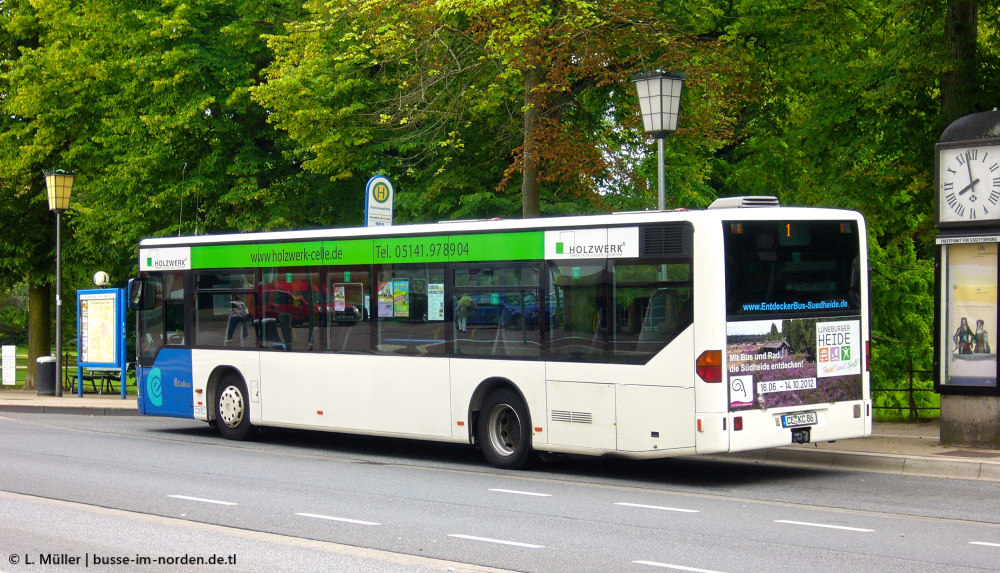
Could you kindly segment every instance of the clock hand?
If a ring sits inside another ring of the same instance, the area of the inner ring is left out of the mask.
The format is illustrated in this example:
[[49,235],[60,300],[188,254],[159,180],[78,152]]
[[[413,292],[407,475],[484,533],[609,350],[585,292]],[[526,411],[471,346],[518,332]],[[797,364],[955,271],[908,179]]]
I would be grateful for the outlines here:
[[980,181],[979,179],[975,179],[970,182],[970,184],[964,187],[958,191],[959,195],[963,194],[967,191],[974,188],[975,184],[979,183]]

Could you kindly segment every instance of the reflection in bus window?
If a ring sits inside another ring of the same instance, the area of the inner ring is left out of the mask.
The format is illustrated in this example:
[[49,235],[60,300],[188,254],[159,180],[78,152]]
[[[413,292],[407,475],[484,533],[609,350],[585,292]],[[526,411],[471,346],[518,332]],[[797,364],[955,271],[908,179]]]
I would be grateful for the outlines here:
[[612,335],[612,346],[615,362],[644,362],[656,352],[672,340],[693,321],[693,304],[691,290],[690,263],[665,263],[617,264],[615,268],[615,325]]
[[261,325],[256,293],[253,289],[256,281],[254,271],[235,271],[215,272],[208,271],[196,273],[195,320],[195,339],[197,344],[203,346],[227,346],[241,348],[255,348],[260,335]]
[[607,273],[605,261],[583,263],[577,262],[557,263],[550,266],[549,298],[546,311],[551,318],[550,327],[550,357],[557,360],[594,361],[604,361],[606,352],[605,336],[608,325],[609,310],[607,306],[607,294],[610,289],[610,278]]
[[379,272],[376,290],[376,299],[373,310],[378,321],[377,350],[386,353],[420,355],[443,355],[445,351],[445,340],[446,334],[444,288],[444,270],[442,266],[422,265],[423,266],[387,267]]
[[372,297],[368,270],[338,270],[330,270],[327,279],[326,302],[323,322],[325,326],[328,349],[337,352],[346,352],[365,353],[370,351],[371,311]]
[[262,273],[261,290],[261,343],[265,349],[292,351],[311,351],[316,348],[322,309],[323,294],[320,288],[319,270],[312,268],[282,268],[278,269],[267,269]]
[[538,289],[527,290],[523,289],[515,291],[475,290],[457,292],[453,302],[455,319],[453,332],[456,354],[489,357],[517,357],[522,358],[537,357],[541,356],[538,298]]

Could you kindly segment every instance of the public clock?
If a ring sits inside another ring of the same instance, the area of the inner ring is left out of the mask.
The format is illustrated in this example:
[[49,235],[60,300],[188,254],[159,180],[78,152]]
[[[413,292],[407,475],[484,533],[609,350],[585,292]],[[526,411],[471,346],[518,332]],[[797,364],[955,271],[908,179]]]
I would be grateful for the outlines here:
[[995,221],[1000,220],[1000,144],[969,144],[952,147],[938,147],[938,221],[942,223],[964,222],[968,224]]

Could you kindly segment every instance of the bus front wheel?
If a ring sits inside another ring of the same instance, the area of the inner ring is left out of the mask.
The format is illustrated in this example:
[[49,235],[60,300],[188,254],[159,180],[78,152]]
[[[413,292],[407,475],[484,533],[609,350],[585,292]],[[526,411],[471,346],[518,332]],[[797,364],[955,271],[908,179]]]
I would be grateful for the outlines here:
[[531,430],[527,407],[518,394],[509,389],[499,389],[489,395],[478,417],[478,436],[483,453],[488,462],[495,467],[506,469],[518,469],[527,465],[532,457]]
[[216,408],[216,426],[224,437],[234,440],[242,440],[246,438],[250,430],[248,396],[245,384],[241,378],[233,374],[229,374],[223,378],[217,393]]

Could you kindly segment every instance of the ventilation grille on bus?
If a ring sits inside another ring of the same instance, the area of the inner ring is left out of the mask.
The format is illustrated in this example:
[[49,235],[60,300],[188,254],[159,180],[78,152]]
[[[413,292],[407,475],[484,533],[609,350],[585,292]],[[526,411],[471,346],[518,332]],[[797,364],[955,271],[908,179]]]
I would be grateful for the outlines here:
[[662,256],[685,257],[691,256],[692,244],[692,229],[689,223],[669,223],[671,224],[652,225],[640,227],[640,256]]
[[568,422],[575,423],[592,424],[592,413],[584,412],[577,412],[557,410],[551,410],[551,420],[555,422]]
[[780,206],[778,199],[774,196],[741,196],[737,197],[728,197],[716,199],[707,209],[740,208],[775,207]]

